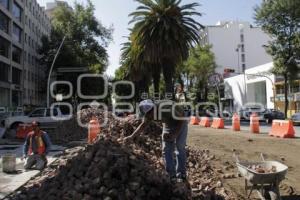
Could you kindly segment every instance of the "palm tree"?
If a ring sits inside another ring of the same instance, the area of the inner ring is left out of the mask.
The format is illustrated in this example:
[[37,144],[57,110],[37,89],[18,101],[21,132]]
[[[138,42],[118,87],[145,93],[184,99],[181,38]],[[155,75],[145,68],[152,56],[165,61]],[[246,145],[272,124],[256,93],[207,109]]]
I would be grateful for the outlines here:
[[[124,43],[123,44],[120,63],[122,68],[121,71],[123,70],[124,72],[123,77],[120,77],[126,80],[130,80],[134,82],[136,87],[136,95],[142,92],[148,92],[151,79],[152,78],[148,76],[150,70],[150,66],[146,64],[141,60],[142,52],[143,51],[139,50],[137,46],[131,41]],[[136,99],[140,97],[136,96]]]
[[135,37],[135,42],[143,53],[143,61],[150,63],[155,64],[157,68],[162,70],[166,85],[166,92],[173,92],[173,81],[176,65],[187,59],[190,47],[191,47],[198,42],[200,29],[203,26],[191,17],[197,16],[201,16],[201,14],[195,11],[195,7],[200,5],[196,3],[181,5],[181,0],[136,0],[142,5],[137,8],[136,11],[129,15],[133,17],[130,23],[134,23],[132,31]]

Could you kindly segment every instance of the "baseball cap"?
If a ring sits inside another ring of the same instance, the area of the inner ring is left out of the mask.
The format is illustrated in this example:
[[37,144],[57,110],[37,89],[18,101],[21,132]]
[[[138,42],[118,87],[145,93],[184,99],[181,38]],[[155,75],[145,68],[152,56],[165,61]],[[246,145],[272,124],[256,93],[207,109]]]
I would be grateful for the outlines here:
[[40,123],[36,121],[34,121],[30,124],[32,124],[32,127],[39,127],[40,125]]
[[140,115],[144,116],[144,115],[150,111],[155,105],[152,100],[148,99],[141,101],[139,104]]

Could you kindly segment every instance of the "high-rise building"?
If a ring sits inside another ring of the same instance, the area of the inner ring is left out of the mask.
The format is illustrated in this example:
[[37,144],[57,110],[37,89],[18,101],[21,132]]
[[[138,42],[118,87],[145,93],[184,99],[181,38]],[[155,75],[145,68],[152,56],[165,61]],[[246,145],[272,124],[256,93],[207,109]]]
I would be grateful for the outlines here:
[[242,73],[247,69],[271,62],[272,62],[272,58],[266,52],[263,46],[269,44],[267,42],[271,40],[269,36],[265,33],[258,27],[253,27],[249,22],[231,21],[226,21],[222,22],[218,22],[215,26],[207,26],[201,33],[201,45],[212,45],[212,51],[215,55],[216,63],[217,65],[216,72],[224,75],[224,70],[233,72],[234,70],[235,74]]
[[42,105],[46,101],[45,92],[42,87],[45,82],[45,67],[40,65],[38,50],[41,44],[41,37],[44,35],[49,36],[51,27],[49,18],[46,14],[44,8],[40,6],[35,0],[0,0],[0,107],[13,107],[22,106],[26,104],[35,105]]

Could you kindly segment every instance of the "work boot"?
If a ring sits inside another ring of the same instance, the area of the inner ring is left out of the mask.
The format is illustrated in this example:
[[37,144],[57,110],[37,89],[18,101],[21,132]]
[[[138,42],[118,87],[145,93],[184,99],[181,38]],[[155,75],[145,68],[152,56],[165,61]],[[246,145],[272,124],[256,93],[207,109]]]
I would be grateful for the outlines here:
[[187,180],[187,176],[184,174],[178,173],[177,176],[177,182],[180,183],[185,182]]
[[174,176],[170,176],[170,180],[171,184],[176,184],[177,182],[177,178],[174,174]]

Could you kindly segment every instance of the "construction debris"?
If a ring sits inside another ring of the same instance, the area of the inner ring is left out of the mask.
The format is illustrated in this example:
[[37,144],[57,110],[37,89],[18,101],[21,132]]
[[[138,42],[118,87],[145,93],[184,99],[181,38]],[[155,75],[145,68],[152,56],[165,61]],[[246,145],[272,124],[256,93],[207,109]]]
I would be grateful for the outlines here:
[[[171,184],[165,171],[161,155],[161,124],[152,122],[140,137],[135,138],[132,144],[123,144],[121,138],[130,135],[138,125],[140,121],[131,116],[124,119],[114,119],[111,113],[104,113],[99,110],[92,109],[88,109],[81,112],[82,119],[87,122],[95,115],[101,124],[104,120],[104,115],[108,114],[108,124],[101,129],[101,133],[97,141],[92,145],[87,145],[66,150],[64,154],[57,160],[49,166],[38,176],[31,180],[17,192],[8,198],[11,199],[70,199],[74,200],[78,199],[103,199],[107,200],[118,199],[144,199],[177,200],[191,199],[195,200],[210,199],[214,200],[223,199],[237,199],[232,192],[223,187],[221,175],[212,167],[211,162],[216,158],[207,150],[198,150],[188,147],[187,154],[188,183],[183,183]],[[76,135],[78,130],[66,129],[61,137],[66,141],[70,141],[67,136],[73,137],[71,132]]]

